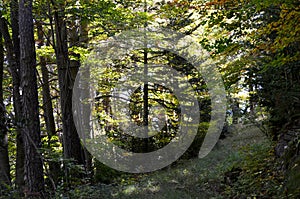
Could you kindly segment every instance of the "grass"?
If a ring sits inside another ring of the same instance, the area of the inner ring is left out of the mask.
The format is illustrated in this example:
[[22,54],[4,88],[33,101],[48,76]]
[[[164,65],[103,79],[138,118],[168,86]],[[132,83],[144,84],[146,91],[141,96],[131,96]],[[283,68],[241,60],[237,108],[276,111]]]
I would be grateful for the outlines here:
[[240,127],[229,137],[219,142],[215,148],[204,159],[180,160],[175,166],[171,166],[161,170],[147,174],[133,175],[126,176],[123,180],[116,185],[107,185],[101,184],[80,186],[69,192],[67,198],[80,198],[84,199],[103,198],[101,199],[119,198],[130,199],[134,198],[151,199],[162,199],[217,198],[282,198],[285,196],[283,190],[283,178],[281,173],[277,172],[276,165],[276,161],[273,154],[273,146],[256,127],[252,126],[244,127]]

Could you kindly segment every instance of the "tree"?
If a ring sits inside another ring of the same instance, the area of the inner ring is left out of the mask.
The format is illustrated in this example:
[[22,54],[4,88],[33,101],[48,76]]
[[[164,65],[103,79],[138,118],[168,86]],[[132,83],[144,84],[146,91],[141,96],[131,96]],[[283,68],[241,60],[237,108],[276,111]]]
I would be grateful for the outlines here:
[[[70,55],[70,68],[74,68],[72,76],[72,83],[70,84],[74,84],[75,78],[77,74],[79,68],[81,64],[81,60],[84,55],[81,55],[83,54],[75,51],[79,51],[88,47],[87,45],[89,41],[88,35],[89,33],[89,20],[83,16],[79,16],[75,14],[72,18],[72,19],[69,25],[70,27],[69,33],[69,37],[70,43],[69,41]],[[92,169],[92,157],[91,155],[85,147],[83,147],[84,157],[86,173],[90,173],[90,178],[93,174]],[[90,104],[87,104],[85,108],[86,111],[82,112],[86,115],[85,117],[89,118],[90,116]],[[79,2],[83,7],[85,4],[89,4],[87,0],[83,0]],[[90,125],[88,121],[85,125],[86,129],[90,129]],[[86,91],[81,91],[84,92],[88,92]],[[78,22],[80,23],[76,23],[76,21]],[[85,140],[82,141],[85,142]],[[82,132],[77,132],[80,133]]]
[[17,1],[13,0],[11,3],[11,12],[12,18],[11,16],[12,32],[12,39],[9,33],[8,24],[7,20],[2,16],[2,13],[0,13],[0,27],[4,41],[9,69],[12,78],[13,90],[13,98],[14,114],[13,123],[16,130],[17,155],[16,160],[16,185],[20,192],[21,193],[24,187],[24,161],[25,163],[24,145],[23,140],[21,134],[21,128],[20,128],[22,109],[21,103],[20,88],[20,70],[19,59],[20,55],[19,44],[18,9],[18,5]]
[[24,177],[24,167],[25,159],[24,142],[22,136],[20,125],[21,121],[22,109],[21,105],[20,86],[20,49],[19,26],[19,0],[12,0],[10,5],[11,11],[10,15],[11,17],[12,41],[11,47],[12,49],[8,52],[14,61],[11,61],[11,67],[13,82],[13,101],[15,116],[16,139],[17,150],[16,159],[16,184],[19,189],[20,194],[22,192],[25,184]]
[[10,176],[10,169],[8,151],[8,140],[7,136],[6,115],[6,111],[4,103],[3,92],[3,81],[4,61],[4,57],[3,40],[1,32],[0,35],[0,188],[2,189],[6,189],[5,185],[10,185],[11,181]]
[[54,14],[55,26],[56,38],[56,42],[55,51],[58,70],[60,94],[60,98],[62,114],[63,132],[63,137],[64,157],[68,159],[73,159],[79,164],[84,165],[85,161],[84,158],[84,154],[76,128],[73,120],[72,107],[72,90],[75,79],[79,66],[80,65],[76,64],[71,67],[70,62],[68,51],[68,42],[66,22],[64,18],[64,5],[60,3],[54,5],[56,10]]
[[25,177],[26,187],[25,194],[29,196],[42,194],[44,190],[44,183],[43,168],[42,157],[38,150],[41,146],[40,127],[39,117],[37,83],[35,42],[34,40],[32,6],[32,0],[21,0],[19,4],[19,20],[20,42],[20,64],[21,80],[22,102],[22,114],[23,118],[22,135],[24,141],[25,157]]
[[299,64],[300,60],[299,55],[300,50],[299,46],[300,42],[299,36],[300,32],[300,26],[297,20],[300,16],[300,5],[298,1],[292,1],[294,0],[281,4],[281,1],[275,1],[273,5],[263,4],[261,9],[265,10],[266,24],[260,29],[259,34],[260,38],[257,42],[256,48],[253,50],[253,54],[256,55],[260,54],[261,59],[258,59],[256,67],[261,71],[257,75],[255,83],[259,88],[257,94],[260,104],[267,107],[270,114],[269,122],[272,132],[273,137],[276,141],[280,134],[285,132],[288,126],[292,127],[300,117],[300,93],[300,82],[299,75],[300,71]]
[[[62,170],[61,172],[60,164],[57,160],[53,160],[54,155],[53,157],[54,152],[52,147],[53,143],[55,145],[56,140],[52,138],[57,135],[56,132],[55,121],[53,113],[53,106],[50,88],[49,79],[49,72],[47,66],[47,61],[48,61],[47,57],[42,55],[43,56],[39,56],[39,64],[41,71],[41,75],[42,75],[41,79],[42,95],[43,107],[42,105],[43,111],[43,115],[46,127],[46,131],[48,139],[46,145],[47,150],[49,150],[49,156],[51,157],[47,157],[44,153],[44,158],[48,158],[49,160],[48,165],[49,163],[49,173],[46,173],[49,175],[49,179],[53,182],[52,186],[56,187],[55,186],[58,182],[61,175]],[[38,21],[36,18],[38,42],[39,41],[38,49],[41,49],[44,45],[44,32],[43,28],[42,21]],[[49,41],[48,44],[49,46]]]

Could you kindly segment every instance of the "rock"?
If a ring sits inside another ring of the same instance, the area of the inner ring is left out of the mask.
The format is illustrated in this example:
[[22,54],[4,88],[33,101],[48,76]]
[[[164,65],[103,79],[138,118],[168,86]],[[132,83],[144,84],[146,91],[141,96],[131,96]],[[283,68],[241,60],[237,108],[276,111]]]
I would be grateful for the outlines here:
[[293,130],[289,130],[285,133],[281,134],[279,139],[278,143],[275,148],[275,155],[278,157],[282,157],[287,149],[290,142],[294,140],[299,138],[300,136],[300,129],[291,129]]

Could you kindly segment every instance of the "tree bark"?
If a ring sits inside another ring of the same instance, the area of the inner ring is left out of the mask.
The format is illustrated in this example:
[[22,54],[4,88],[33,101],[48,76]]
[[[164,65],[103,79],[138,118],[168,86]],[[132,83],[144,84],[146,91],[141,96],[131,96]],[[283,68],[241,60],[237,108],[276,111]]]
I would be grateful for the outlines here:
[[[53,113],[52,98],[51,99],[49,80],[49,72],[47,68],[47,61],[45,57],[41,56],[39,57],[42,76],[42,82],[43,108],[44,114],[43,114],[46,126],[46,129],[48,137],[48,148],[51,149],[52,137],[56,134],[55,121]],[[49,165],[49,177],[53,180],[54,184],[57,184],[62,173],[61,171],[60,164],[58,161],[53,161],[51,158],[48,163]],[[37,32],[39,43],[38,49],[39,48],[41,48],[44,44],[44,39],[42,23],[41,22],[37,22]]]
[[7,59],[9,67],[9,71],[12,77],[13,87],[13,96],[14,116],[14,120],[13,120],[17,135],[16,139],[17,145],[16,170],[16,185],[20,192],[22,192],[25,184],[24,177],[24,164],[25,158],[24,145],[23,140],[21,134],[20,123],[22,111],[21,105],[20,86],[20,81],[19,58],[19,37],[18,18],[14,17],[18,15],[18,4],[14,4],[18,1],[12,0],[11,5],[11,13],[12,17],[11,18],[12,31],[13,41],[10,36],[6,19],[2,17],[0,12],[0,29],[3,37],[6,50]]
[[19,20],[20,42],[20,66],[21,78],[22,100],[22,110],[23,121],[22,136],[24,141],[25,155],[25,174],[26,190],[25,194],[28,196],[38,195],[43,193],[44,189],[43,167],[41,154],[38,151],[41,146],[40,128],[38,104],[37,79],[36,72],[36,57],[34,35],[33,29],[32,0],[20,0],[19,7]]
[[3,185],[9,185],[11,184],[10,171],[9,158],[8,151],[7,130],[5,115],[6,115],[6,111],[4,103],[3,90],[3,81],[4,61],[4,54],[2,38],[2,34],[0,32],[0,190],[4,190],[7,188]]
[[78,72],[79,64],[74,63],[70,64],[68,54],[67,33],[66,24],[64,20],[64,14],[63,5],[60,5],[59,8],[55,8],[56,10],[54,14],[55,25],[56,37],[56,48],[55,48],[58,70],[59,81],[60,93],[60,98],[62,113],[63,133],[63,137],[64,157],[68,159],[74,159],[77,164],[85,164],[84,156],[84,152],[82,147],[80,141],[73,119],[72,102],[72,91],[77,72]]
[[[76,41],[75,45],[79,43],[80,46],[84,48],[85,48],[89,47],[86,45],[89,43],[88,32],[89,32],[88,21],[85,19],[81,19],[80,22],[80,29],[79,27],[80,32],[77,31],[77,34],[81,36],[77,37],[78,40]],[[89,178],[92,179],[94,174],[93,172],[92,157],[92,156],[86,148],[85,146],[84,148],[85,165],[86,173],[87,173]],[[91,114],[91,105],[89,104],[85,104],[83,110],[84,108],[83,115],[84,113],[84,118],[89,118],[91,117],[90,112]],[[87,92],[82,96],[89,96],[90,91],[89,90],[89,85],[86,85],[85,88],[86,89],[82,92]],[[89,131],[91,128],[90,122],[85,120],[86,122],[84,125],[87,130]],[[86,74],[84,74],[88,77],[90,77],[90,71],[88,70],[86,70]],[[85,136],[83,140],[84,146],[85,144]],[[82,3],[86,3],[88,2],[84,2]],[[77,28],[76,28],[77,30],[79,29]]]
[[13,79],[13,96],[15,113],[16,133],[17,135],[16,140],[17,144],[16,165],[16,185],[20,192],[22,192],[25,185],[24,176],[24,171],[25,155],[23,138],[22,138],[20,126],[19,125],[21,120],[22,110],[21,104],[20,87],[20,49],[19,26],[19,18],[18,20],[19,14],[19,4],[18,0],[11,0],[11,15],[12,39],[14,58],[15,56],[15,63]]

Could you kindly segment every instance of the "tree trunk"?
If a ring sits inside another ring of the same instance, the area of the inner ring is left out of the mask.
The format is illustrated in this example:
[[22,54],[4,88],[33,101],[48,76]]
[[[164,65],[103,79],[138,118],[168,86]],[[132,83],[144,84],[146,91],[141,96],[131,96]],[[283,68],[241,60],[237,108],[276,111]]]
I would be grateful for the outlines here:
[[[55,122],[53,111],[52,100],[50,92],[49,79],[49,73],[47,67],[47,61],[45,57],[44,56],[40,56],[39,58],[42,75],[42,86],[43,104],[43,108],[44,114],[43,114],[46,126],[47,133],[48,137],[48,148],[51,149],[51,142],[52,136],[56,135]],[[53,180],[54,184],[57,184],[59,180],[59,176],[61,176],[61,171],[60,164],[58,161],[54,161],[50,159],[48,163],[49,165],[49,177]],[[40,42],[38,48],[41,48],[44,44],[44,39],[42,23],[38,22],[37,23],[37,29],[38,39]]]
[[[80,33],[78,33],[80,36],[78,39],[77,43],[79,43],[81,47],[85,48],[89,47],[87,45],[89,41],[88,34],[89,29],[88,26],[88,21],[85,19],[81,19],[80,24]],[[84,147],[85,167],[87,173],[89,178],[92,179],[94,175],[93,170],[92,160],[92,156],[86,148],[87,147]],[[86,104],[84,107],[83,115],[85,113],[84,118],[89,118],[91,117],[90,112],[91,114],[91,106],[90,104]],[[89,121],[84,124],[85,128],[86,129],[90,130],[91,128],[90,123]],[[86,85],[85,87],[86,89],[82,92],[88,92],[83,96],[88,96],[89,94],[89,89],[88,91],[89,85]],[[90,76],[90,72],[91,71],[87,70],[85,75],[88,77]],[[85,138],[83,141],[85,145]]]
[[7,131],[5,115],[6,115],[6,112],[4,104],[3,89],[3,80],[4,60],[4,54],[2,38],[2,34],[0,32],[0,190],[4,190],[7,188],[6,187],[2,185],[10,185],[11,182],[10,177],[10,169],[8,151]]
[[15,58],[15,66],[13,70],[15,71],[13,77],[13,97],[15,114],[16,132],[17,136],[16,139],[17,144],[16,165],[16,185],[20,192],[22,192],[25,185],[24,176],[24,169],[25,157],[24,144],[23,139],[21,135],[21,130],[19,125],[21,120],[22,110],[21,104],[20,87],[20,49],[19,26],[19,10],[18,8],[19,4],[18,0],[12,0],[10,5],[11,9],[11,19],[12,35],[13,51]]
[[43,167],[41,154],[38,151],[41,146],[40,128],[38,104],[37,79],[36,72],[36,57],[34,35],[33,31],[32,0],[20,0],[19,7],[19,20],[20,42],[20,66],[21,78],[22,100],[22,110],[23,121],[22,136],[24,141],[25,155],[25,177],[26,187],[25,194],[28,196],[38,195],[43,193],[44,189]]
[[63,18],[64,16],[64,12],[60,5],[60,10],[54,13],[55,24],[56,36],[56,55],[58,70],[59,81],[60,93],[60,97],[62,113],[63,133],[63,137],[64,157],[68,159],[73,158],[79,164],[85,165],[84,154],[83,149],[80,142],[73,119],[72,102],[72,91],[74,83],[79,66],[79,64],[74,63],[71,65],[68,55],[67,34],[66,24]]
[[[148,52],[147,48],[145,48],[143,53],[144,55],[144,75],[145,81],[143,87],[143,123],[144,127],[146,127],[147,131],[146,129],[145,135],[148,137],[148,127],[149,123],[148,119],[149,115],[149,99],[148,101],[149,96],[148,77]],[[143,152],[148,152],[149,145],[148,140],[149,139],[147,138],[144,139],[143,148]]]
[[6,19],[2,17],[0,12],[0,28],[4,41],[7,53],[7,57],[9,68],[10,73],[12,77],[13,87],[13,94],[14,118],[14,122],[16,130],[17,138],[16,137],[17,146],[16,169],[16,185],[20,192],[20,194],[23,190],[25,182],[24,179],[24,166],[25,156],[23,140],[21,134],[21,130],[19,125],[20,123],[22,111],[21,106],[20,85],[20,81],[19,58],[19,37],[18,18],[14,17],[18,15],[18,3],[16,6],[15,3],[16,1],[13,0],[11,6],[11,12],[13,17],[11,19],[13,41],[10,36]]

